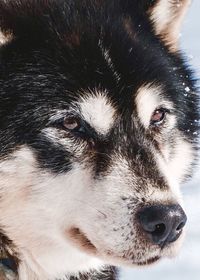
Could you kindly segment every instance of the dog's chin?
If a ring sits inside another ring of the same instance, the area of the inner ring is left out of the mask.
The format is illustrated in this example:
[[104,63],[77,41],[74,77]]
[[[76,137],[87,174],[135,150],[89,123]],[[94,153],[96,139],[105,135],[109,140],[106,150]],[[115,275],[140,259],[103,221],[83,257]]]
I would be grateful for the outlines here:
[[160,254],[156,256],[151,258],[147,258],[146,260],[139,261],[135,263],[138,266],[147,266],[155,264],[161,260],[162,259],[166,258],[170,259],[175,258],[178,254],[182,246],[184,236],[182,236],[178,241],[169,245],[165,248],[161,249]]
[[150,258],[144,261],[139,262],[141,261],[139,261],[134,264],[137,266],[147,266],[152,265],[156,263],[161,260],[162,257],[160,256],[155,256],[157,257]]
[[162,258],[161,256],[157,256],[150,258],[147,257],[146,260],[144,257],[140,262],[139,258],[136,262],[136,260],[132,260],[128,258],[124,257],[119,257],[112,255],[106,255],[102,254],[102,255],[98,256],[103,259],[105,263],[107,263],[110,265],[124,267],[135,267],[148,266],[152,265],[156,263]]
[[122,257],[116,256],[114,252],[107,252],[109,251],[102,252],[96,247],[80,229],[73,227],[75,228],[71,228],[68,232],[68,236],[75,247],[85,253],[99,258],[111,265],[118,266],[127,266],[131,267],[140,266],[138,267],[145,266],[149,266],[155,264],[163,258],[171,258],[175,257],[178,253],[182,244],[182,240],[184,238],[180,238],[181,240],[180,240],[174,244],[172,244],[163,249],[158,250],[157,255],[155,254],[154,256],[148,257],[143,256],[142,260],[136,259],[138,260],[131,259],[127,257]]

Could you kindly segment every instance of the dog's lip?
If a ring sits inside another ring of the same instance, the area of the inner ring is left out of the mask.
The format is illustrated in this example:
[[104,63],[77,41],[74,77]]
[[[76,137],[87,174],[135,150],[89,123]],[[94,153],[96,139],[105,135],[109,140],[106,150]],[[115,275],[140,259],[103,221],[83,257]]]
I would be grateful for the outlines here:
[[73,243],[78,247],[83,250],[89,252],[87,253],[95,254],[97,253],[97,249],[94,245],[88,238],[80,229],[81,228],[76,227],[72,227],[68,232],[68,235]]
[[[99,255],[98,249],[95,246],[81,230],[77,227],[73,227],[68,231],[68,235],[75,246],[84,251],[87,251],[87,253],[97,256],[101,256],[102,258],[101,254]],[[140,262],[141,261],[134,262],[134,265],[139,266],[147,266],[152,264],[155,263],[161,259],[161,256],[157,256],[150,258]],[[123,260],[124,259],[119,258],[119,259]],[[110,253],[109,256],[110,258]],[[131,266],[131,263],[130,264]]]

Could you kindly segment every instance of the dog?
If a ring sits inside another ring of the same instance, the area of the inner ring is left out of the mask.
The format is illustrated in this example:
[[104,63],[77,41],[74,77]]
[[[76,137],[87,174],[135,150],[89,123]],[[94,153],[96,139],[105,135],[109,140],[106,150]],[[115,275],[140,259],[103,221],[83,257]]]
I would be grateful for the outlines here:
[[197,159],[199,122],[198,103],[198,94],[192,72],[179,49],[178,39],[182,20],[190,4],[190,0],[112,0],[108,1],[100,0],[0,0],[1,45],[0,50],[0,234],[1,252],[5,252],[0,262],[20,280],[91,279],[118,279],[117,266],[143,266],[155,263],[162,258],[175,256],[181,247],[187,218],[184,209],[179,185],[191,176]]

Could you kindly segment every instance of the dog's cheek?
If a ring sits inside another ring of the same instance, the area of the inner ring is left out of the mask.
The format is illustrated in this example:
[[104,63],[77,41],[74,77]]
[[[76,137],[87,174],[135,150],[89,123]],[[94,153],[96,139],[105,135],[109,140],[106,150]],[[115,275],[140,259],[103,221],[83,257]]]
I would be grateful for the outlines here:
[[169,158],[167,162],[167,171],[169,175],[170,176],[175,179],[176,179],[178,183],[180,183],[184,181],[189,176],[191,176],[191,171],[192,165],[195,159],[194,150],[191,144],[185,140],[184,139],[183,137],[177,137],[174,142],[175,143],[170,154]]
[[[127,182],[127,178],[132,179],[125,171],[125,165],[122,173],[126,173],[126,181],[118,172],[118,175],[113,173],[109,175],[109,178],[95,182],[91,189],[89,188],[85,191],[82,197],[85,202],[81,209],[81,215],[79,215],[77,223],[80,229],[96,248],[99,254],[104,257],[125,259],[132,262],[140,258],[141,254],[147,255],[152,254],[152,248],[144,238],[145,242],[141,242],[142,236],[141,238],[140,228],[137,221],[136,213],[141,206],[142,199],[146,196],[143,191],[135,193],[134,186]],[[149,252],[145,253],[145,249]],[[146,246],[143,248],[143,243]]]
[[91,215],[89,212],[84,215],[84,220],[87,216],[87,219],[81,222],[80,225],[88,238],[94,245],[97,249],[98,253],[105,256],[108,255],[117,257],[122,258],[134,245],[133,241],[136,237],[136,231],[134,227],[133,216],[134,209],[131,210],[129,214],[127,207],[119,202],[115,205],[116,202],[113,202],[113,206],[111,208],[112,202],[108,203],[103,203],[103,200],[105,201],[105,198],[103,198],[102,203],[100,203],[100,198],[96,207],[98,213]]
[[158,168],[160,169],[161,174],[163,174],[169,186],[169,192],[171,192],[171,196],[177,202],[182,203],[182,197],[180,187],[181,183],[185,182],[192,174],[192,166],[195,159],[195,150],[190,142],[185,139],[181,134],[177,132],[177,135],[173,137],[172,145],[167,144],[162,147],[162,155],[157,153],[156,154],[156,160],[158,164]]
[[80,222],[80,227],[91,243],[95,246],[97,255],[106,262],[121,265],[127,264],[132,265],[143,260],[154,257],[159,254],[159,249],[147,240],[144,233],[141,230],[136,218],[136,213],[139,207],[139,204],[135,202],[133,198],[129,195],[126,199],[125,197],[111,200],[104,197],[99,196],[99,198],[92,207],[97,209],[98,213],[95,213],[94,209],[85,213],[82,217],[82,222]]

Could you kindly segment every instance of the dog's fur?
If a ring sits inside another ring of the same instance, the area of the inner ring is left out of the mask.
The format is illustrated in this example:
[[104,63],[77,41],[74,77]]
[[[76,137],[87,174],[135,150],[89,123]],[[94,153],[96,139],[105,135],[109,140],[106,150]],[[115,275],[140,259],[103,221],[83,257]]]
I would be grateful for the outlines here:
[[[136,213],[145,206],[156,204],[174,204],[181,203],[179,184],[191,174],[196,157],[198,122],[197,95],[191,73],[178,49],[178,35],[182,19],[189,4],[190,0],[140,0],[15,0],[0,0],[0,26],[2,31],[0,57],[0,223],[1,232],[13,243],[19,260],[18,273],[20,280],[47,279],[116,279],[116,274],[112,268],[107,268],[107,265],[143,265],[152,263],[164,256],[173,256],[180,246],[182,238],[161,249],[158,245],[152,244],[142,231],[136,218]],[[151,121],[153,113],[160,108],[165,110],[164,120],[161,125],[154,125]],[[71,126],[79,122],[79,130],[69,129],[65,122],[71,120]]]

